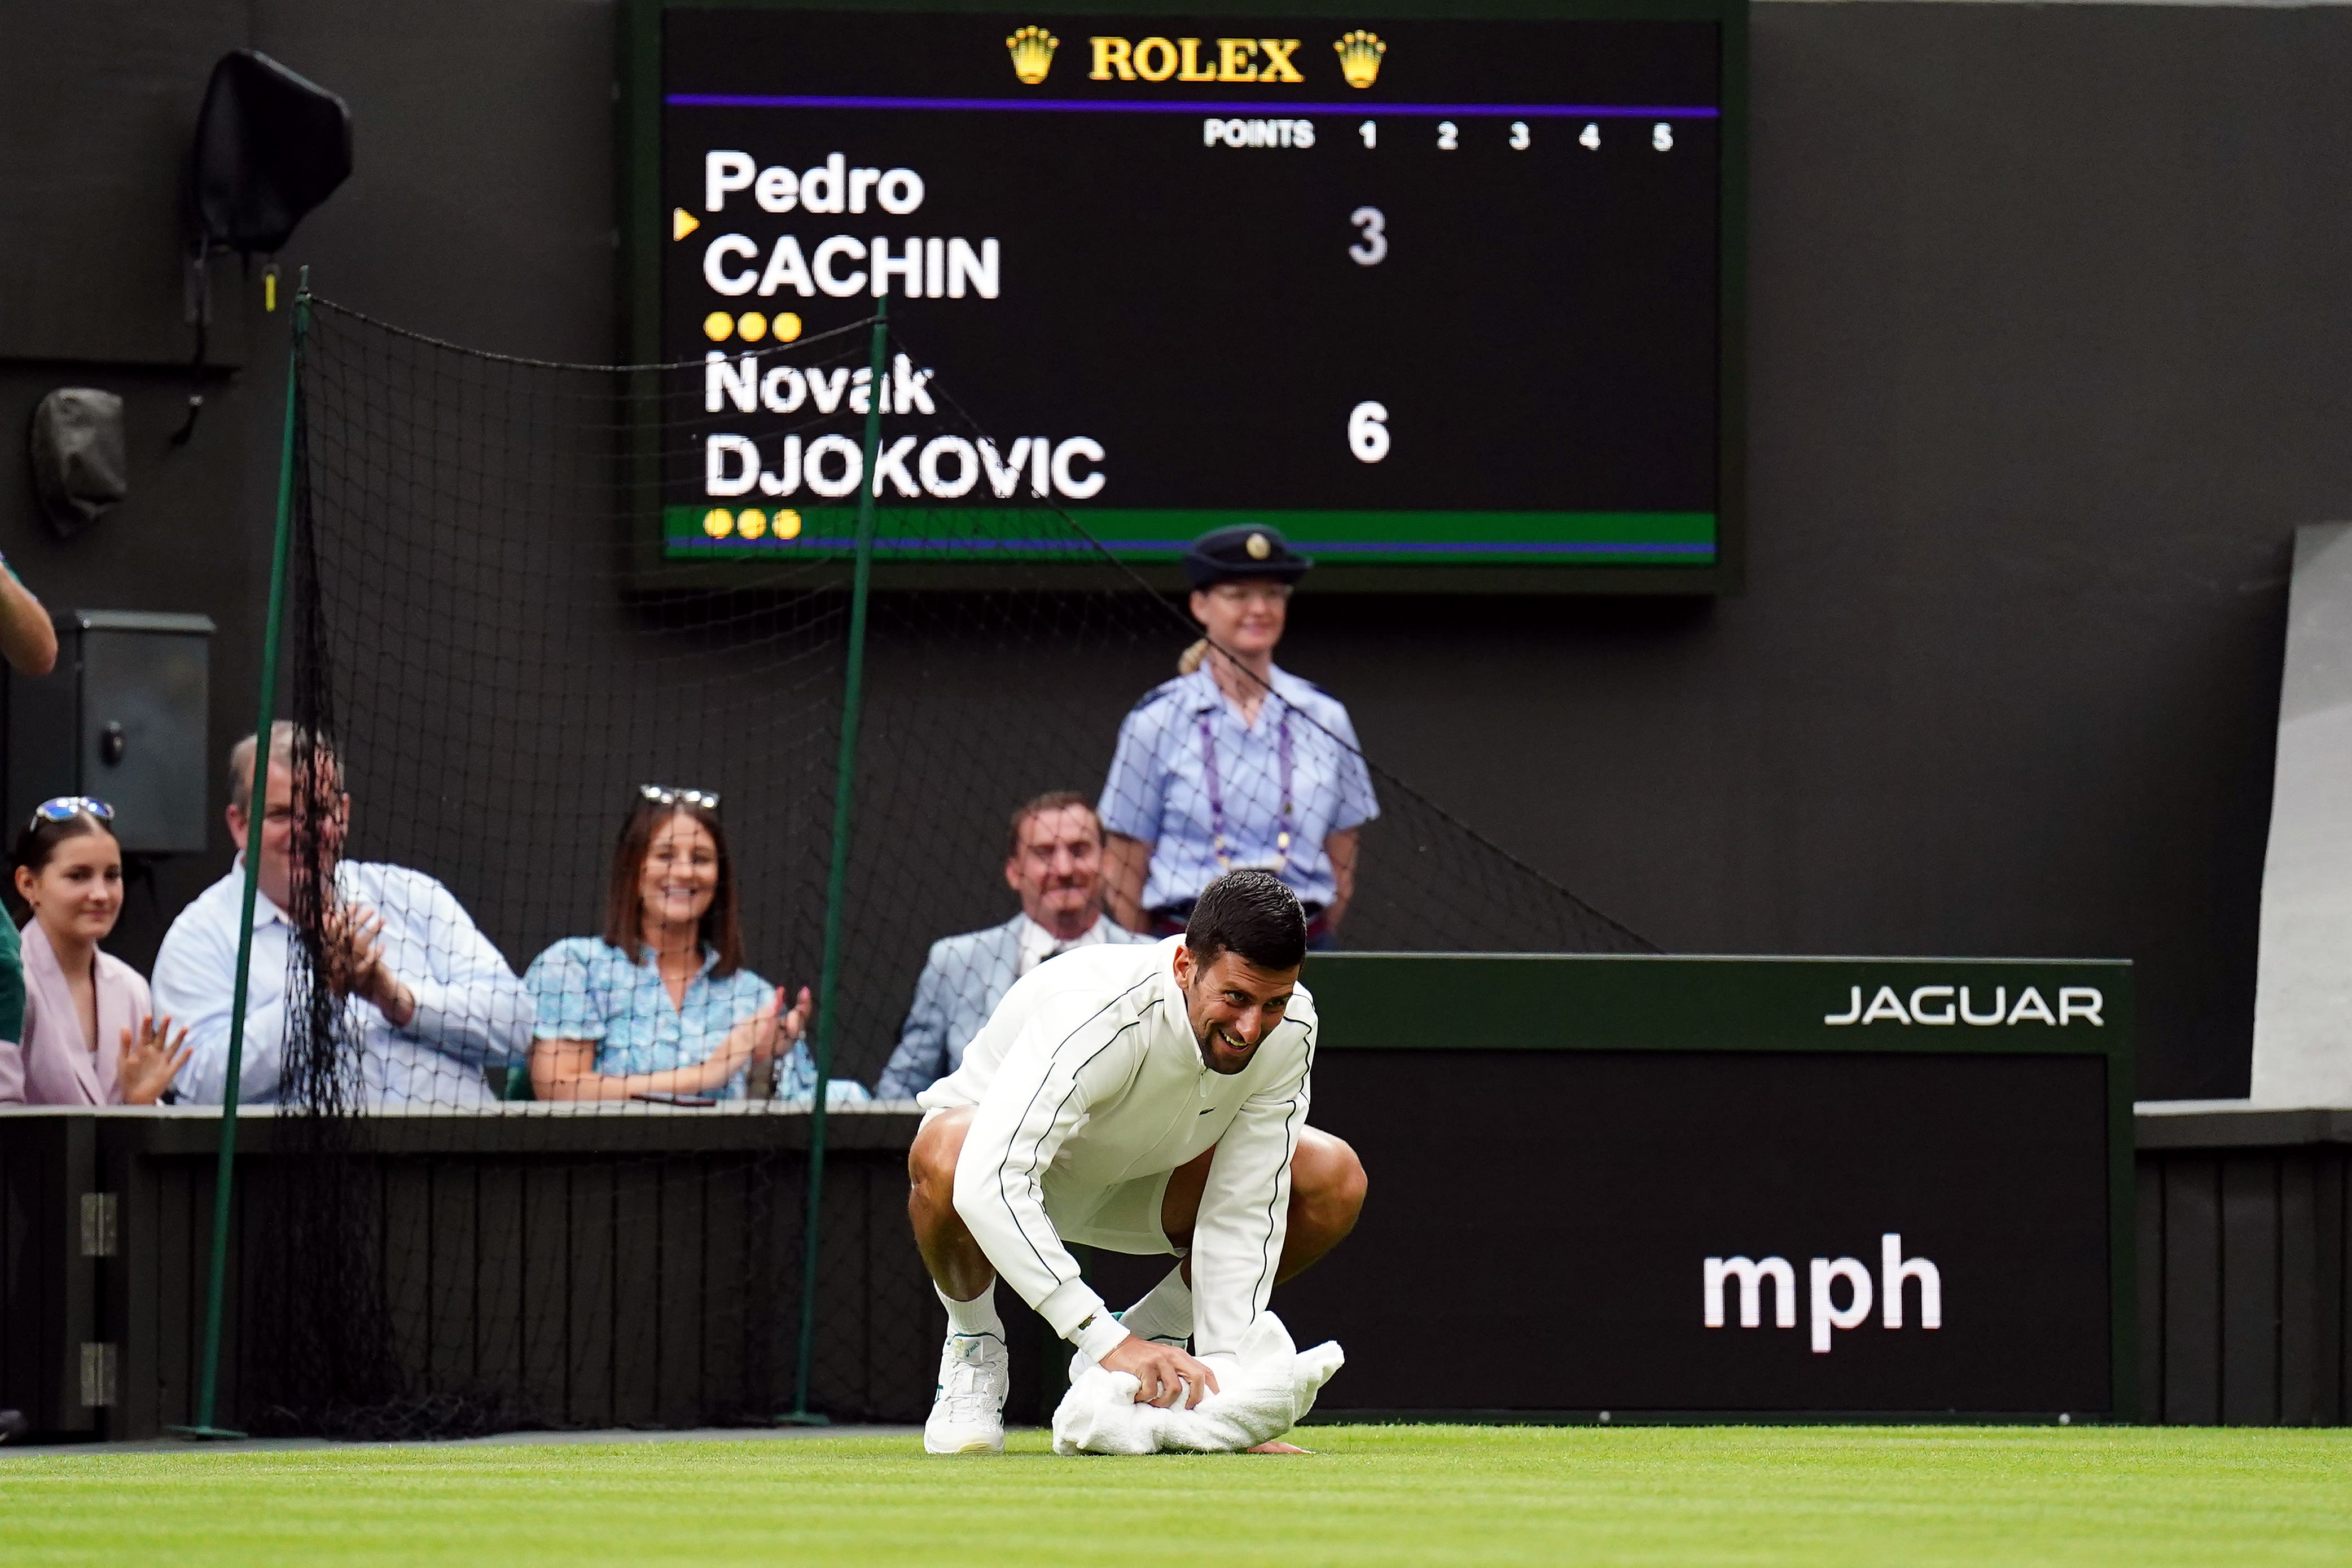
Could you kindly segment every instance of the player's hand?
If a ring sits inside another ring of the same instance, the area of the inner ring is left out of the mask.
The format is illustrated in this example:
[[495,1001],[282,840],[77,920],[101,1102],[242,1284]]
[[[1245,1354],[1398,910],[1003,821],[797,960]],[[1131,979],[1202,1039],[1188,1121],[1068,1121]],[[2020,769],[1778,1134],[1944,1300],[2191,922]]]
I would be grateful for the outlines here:
[[1276,1439],[1256,1445],[1244,1451],[1253,1454],[1283,1455],[1308,1455],[1314,1452],[1281,1440]]
[[1180,1348],[1131,1335],[1101,1358],[1100,1366],[1136,1376],[1139,1385],[1134,1400],[1164,1408],[1191,1407],[1219,1388],[1213,1370]]

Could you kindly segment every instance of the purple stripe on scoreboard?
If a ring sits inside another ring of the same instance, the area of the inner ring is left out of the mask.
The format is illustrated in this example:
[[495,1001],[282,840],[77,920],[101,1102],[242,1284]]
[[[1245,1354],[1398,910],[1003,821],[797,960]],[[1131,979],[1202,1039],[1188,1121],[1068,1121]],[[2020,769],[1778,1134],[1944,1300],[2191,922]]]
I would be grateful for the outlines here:
[[664,99],[668,106],[684,107],[975,111],[1152,113],[1243,118],[1338,113],[1355,116],[1538,118],[1688,120],[1718,118],[1721,110],[1712,106],[1522,105],[1345,102],[1290,103],[937,98],[825,95],[744,95],[672,93]]
[[[1319,554],[1380,553],[1713,555],[1717,546],[1705,542],[1384,541],[1355,543],[1300,540],[1302,548]],[[1106,549],[1113,554],[1139,550],[1178,552],[1190,549],[1192,540],[1115,539],[1097,544],[1063,538],[992,539],[914,537],[877,537],[873,543],[879,549],[918,549],[956,554],[998,551],[1057,552],[1095,556]],[[672,550],[722,550],[751,549],[835,551],[856,549],[854,537],[803,537],[788,539],[697,538],[678,535],[667,541]]]

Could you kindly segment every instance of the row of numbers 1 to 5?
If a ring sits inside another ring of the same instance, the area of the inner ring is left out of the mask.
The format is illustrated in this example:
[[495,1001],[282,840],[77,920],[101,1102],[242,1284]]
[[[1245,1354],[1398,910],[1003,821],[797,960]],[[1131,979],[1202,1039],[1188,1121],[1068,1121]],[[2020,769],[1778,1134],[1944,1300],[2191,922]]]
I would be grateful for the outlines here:
[[[1439,120],[1436,126],[1436,146],[1443,151],[1455,151],[1461,146],[1461,129],[1452,120]],[[1511,120],[1508,128],[1507,145],[1514,150],[1526,151],[1533,145],[1532,131],[1526,120]],[[1651,129],[1651,146],[1658,152],[1671,151],[1675,143],[1670,122],[1655,122]],[[1596,151],[1601,146],[1601,132],[1598,121],[1588,121],[1576,139],[1579,145],[1589,151]],[[1362,120],[1358,129],[1364,147],[1369,150],[1378,147],[1378,125],[1374,120]]]

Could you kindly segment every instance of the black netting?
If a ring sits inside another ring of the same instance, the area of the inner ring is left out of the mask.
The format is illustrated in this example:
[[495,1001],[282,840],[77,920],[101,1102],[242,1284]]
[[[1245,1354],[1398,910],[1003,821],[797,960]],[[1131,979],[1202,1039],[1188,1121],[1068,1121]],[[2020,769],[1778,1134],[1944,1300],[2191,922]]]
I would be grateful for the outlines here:
[[[887,1113],[862,1101],[914,1026],[919,977],[968,999],[1010,947],[934,943],[1007,925],[1020,904],[1006,878],[1012,809],[1046,791],[1076,791],[1112,822],[1107,883],[1137,925],[1181,914],[1184,879],[1167,822],[1201,815],[1200,724],[1226,723],[1207,862],[1277,863],[1346,948],[1627,952],[1647,945],[1356,752],[1337,699],[1208,655],[1182,689],[1149,696],[1204,653],[1187,606],[1104,551],[1075,514],[1037,494],[1042,453],[982,428],[921,371],[919,345],[887,344],[877,534],[841,898],[829,908],[845,695],[853,664],[853,549],[872,323],[686,366],[596,367],[530,363],[435,342],[313,299],[299,361],[286,763],[295,962],[282,1045],[247,1090],[280,1103],[249,1249],[247,1419],[282,1428],[425,1435],[511,1426],[765,1419],[798,1402],[842,1414],[918,1416],[928,1398],[937,1318],[904,1232]],[[835,1085],[807,1380],[800,1375],[812,1123],[819,1081]],[[665,551],[652,523],[686,494],[700,537]],[[671,1380],[631,1406],[640,1353]],[[695,900],[735,908],[733,944]],[[1192,781],[1135,761],[1181,754]],[[642,1344],[615,1318],[646,1312]]]

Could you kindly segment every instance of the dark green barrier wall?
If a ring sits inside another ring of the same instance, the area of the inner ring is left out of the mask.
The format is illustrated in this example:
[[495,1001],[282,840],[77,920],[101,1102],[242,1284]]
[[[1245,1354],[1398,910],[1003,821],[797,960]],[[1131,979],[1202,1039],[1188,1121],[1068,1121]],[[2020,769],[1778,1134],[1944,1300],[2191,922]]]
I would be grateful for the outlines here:
[[[2113,966],[1655,960],[1390,959],[1352,955],[1312,961],[1328,1042],[1318,1063],[1318,1119],[1359,1140],[1372,1168],[1366,1226],[1322,1269],[1283,1289],[1276,1304],[1302,1335],[1339,1333],[1354,1357],[1325,1402],[1332,1413],[1371,1408],[1395,1335],[1345,1321],[1366,1300],[1424,1324],[1465,1298],[1491,1305],[1485,1334],[1600,1364],[1590,1336],[1560,1332],[1584,1297],[1643,1306],[1643,1293],[1577,1255],[1511,1239],[1559,1219],[1639,1210],[1658,1190],[1609,1176],[1570,1183],[1488,1180],[1505,1159],[1576,1153],[1612,1139],[1642,1158],[1643,1131],[1671,1141],[1703,1124],[1727,1130],[1776,1097],[1791,1122],[1857,1089],[1889,1119],[1916,1118],[1923,1159],[1968,1155],[1955,1110],[1977,1117],[2036,1074],[2072,1103],[2026,1094],[1983,1145],[2088,1143],[2128,1159],[2133,1128],[2108,1100],[2127,1064],[2128,975]],[[699,1424],[743,1410],[748,1323],[791,1324],[790,1268],[772,1298],[714,1295],[704,1286],[736,1249],[794,1247],[799,1207],[782,1191],[761,1211],[745,1186],[755,1163],[789,1172],[799,1121],[679,1113],[612,1119],[530,1112],[505,1117],[389,1119],[370,1125],[369,1149],[385,1175],[383,1226],[417,1273],[394,1281],[404,1353],[557,1424]],[[2143,1420],[2339,1423],[2347,1408],[2347,1125],[2324,1113],[2140,1116],[2137,1232],[2109,1256],[2136,1262],[2136,1321],[2097,1340],[2078,1375],[2114,1383],[2120,1409],[2137,1387]],[[210,1205],[212,1120],[169,1112],[0,1116],[0,1400],[56,1437],[149,1436],[186,1415]],[[903,1151],[917,1117],[886,1113],[839,1117],[827,1186],[819,1402],[841,1416],[920,1417],[941,1323],[903,1230]],[[1976,1026],[1976,1051],[1943,1043],[1969,1026],[1820,1023],[1858,985],[1887,984],[1908,1012],[1918,986],[1964,983],[2047,995],[2052,984],[2097,987],[2107,1020],[2094,1046],[2082,1024]],[[1793,1165],[1727,1153],[1717,1172],[1702,1164],[1675,1199],[1690,1212],[1748,1206],[1733,1242],[1789,1256],[1800,1281],[1812,1253],[1871,1256],[1872,1233],[1829,1216],[1813,1233],[1771,1227],[1770,1189]],[[1915,1287],[1905,1330],[1842,1330],[1826,1358],[1807,1348],[1808,1328],[1714,1331],[1725,1388],[1738,1375],[1812,1379],[1817,1363],[1862,1373],[1874,1339],[1923,1348]],[[1061,1355],[1019,1314],[1015,1416],[1036,1418]],[[1465,1175],[1476,1202],[1449,1228],[1506,1241],[1444,1259],[1454,1238],[1426,1224],[1428,1194]],[[1986,1316],[1979,1283],[1943,1251],[1947,1336]],[[1673,1256],[1667,1312],[1687,1325],[1701,1308],[1696,1257]],[[249,1192],[275,1181],[269,1116],[247,1124]],[[1487,1417],[1628,1418],[1643,1407],[1621,1402],[1546,1411],[1486,1407]],[[2060,1194],[1995,1216],[2028,1239],[2053,1231]],[[234,1340],[225,1406],[238,1419],[236,1371],[268,1348]],[[1905,1073],[1927,1072],[1944,1098],[1906,1104]],[[1104,1281],[1161,1265],[1096,1256]],[[1938,1256],[1942,1239],[1912,1228],[1905,1254]],[[2070,1207],[2111,1200],[2094,1170]],[[111,1197],[111,1218],[84,1226],[85,1198]],[[2108,1356],[2137,1338],[2137,1359],[2118,1376]],[[650,1355],[657,1323],[687,1330]],[[1853,1169],[1864,1212],[1878,1197]]]
[[[1364,956],[1316,958],[1307,973],[1324,1019],[1314,1122],[1359,1145],[1377,1195],[1347,1249],[1286,1289],[1285,1313],[1307,1335],[1336,1333],[1351,1350],[1350,1373],[1326,1394],[1329,1413],[1474,1407],[1519,1416],[2026,1416],[2131,1418],[2133,1401],[2130,1199],[2131,973],[2120,963]],[[1706,1288],[1707,1259],[1785,1259],[1795,1307],[1778,1327],[1770,1287],[1759,1287],[1759,1326],[1741,1328],[1736,1287]],[[1936,1269],[1942,1324],[1925,1329],[1921,1287],[1906,1283],[1904,1328],[1886,1324],[1885,1236]],[[1878,1300],[1857,1322],[1848,1289],[1859,1273]],[[1813,1269],[1847,1270],[1826,1302],[1813,1291]],[[1727,1289],[1729,1322],[1710,1329],[1702,1315]]]

